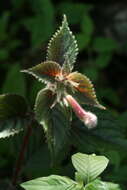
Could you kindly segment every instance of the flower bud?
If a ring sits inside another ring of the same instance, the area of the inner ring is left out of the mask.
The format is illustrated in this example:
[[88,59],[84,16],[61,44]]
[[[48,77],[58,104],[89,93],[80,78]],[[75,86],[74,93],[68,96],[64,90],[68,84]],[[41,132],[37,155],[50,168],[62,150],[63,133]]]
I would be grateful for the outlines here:
[[71,95],[67,95],[66,98],[66,99],[71,106],[73,110],[79,119],[84,122],[84,123],[88,128],[92,128],[96,127],[97,123],[97,116],[94,114],[90,112],[85,111],[79,104]]

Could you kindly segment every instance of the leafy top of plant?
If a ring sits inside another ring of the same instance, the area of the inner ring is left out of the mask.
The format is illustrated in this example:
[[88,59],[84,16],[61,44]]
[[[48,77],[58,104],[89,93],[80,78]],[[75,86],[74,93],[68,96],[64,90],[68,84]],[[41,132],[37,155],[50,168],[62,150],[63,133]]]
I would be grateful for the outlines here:
[[[49,42],[47,52],[47,56],[45,61],[31,68],[21,71],[33,75],[37,79],[42,82],[46,84],[46,87],[38,93],[35,104],[35,115],[37,120],[43,127],[46,133],[46,134],[51,152],[55,155],[60,151],[67,140],[70,126],[71,118],[71,111],[70,107],[71,107],[79,119],[84,122],[84,124],[89,128],[94,128],[97,124],[97,119],[96,115],[90,112],[86,112],[78,103],[86,104],[98,107],[98,108],[105,109],[104,106],[100,105],[96,97],[95,91],[92,83],[89,78],[82,74],[76,71],[73,72],[74,64],[75,64],[78,52],[77,43],[74,36],[70,30],[67,20],[66,16],[64,14],[63,18],[62,25],[53,36]],[[58,140],[60,135],[61,141]]]

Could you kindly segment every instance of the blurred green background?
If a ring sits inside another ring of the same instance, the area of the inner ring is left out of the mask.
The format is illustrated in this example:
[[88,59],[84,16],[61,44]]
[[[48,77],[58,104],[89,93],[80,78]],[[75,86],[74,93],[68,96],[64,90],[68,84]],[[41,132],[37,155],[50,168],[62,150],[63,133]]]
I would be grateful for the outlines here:
[[[60,24],[62,19],[62,15],[66,13],[70,27],[77,39],[79,48],[79,53],[77,61],[75,65],[75,69],[88,76],[94,83],[98,98],[101,103],[106,106],[119,121],[126,137],[127,127],[127,76],[127,3],[124,1],[113,3],[108,3],[105,1],[85,1],[61,0],[57,1],[53,0],[8,0],[7,2],[1,1],[0,10],[0,93],[16,93],[24,96],[33,108],[36,95],[39,89],[43,88],[43,84],[39,83],[32,77],[19,72],[22,69],[30,67],[44,61],[46,56],[46,48],[49,40]],[[15,155],[19,150],[21,142],[20,138],[22,135],[7,139],[0,140],[0,182],[7,181],[11,178],[14,165],[16,159]],[[71,165],[66,166],[67,160],[60,166],[52,170],[49,166],[48,157],[44,158],[42,154],[38,151],[36,156],[34,155],[26,165],[24,172],[25,180],[31,179],[31,178],[50,174],[53,172],[63,174],[71,173],[70,171]],[[112,148],[105,153],[111,160],[111,165],[108,172],[109,172],[104,179],[113,180],[121,184],[123,188],[126,187],[127,181],[127,160],[127,147],[121,154]],[[38,139],[38,133],[30,142],[32,144],[29,151],[30,155],[38,146],[38,141],[41,142]],[[46,145],[44,145],[42,152],[46,150],[49,155]],[[46,162],[43,167],[44,168],[40,169],[41,162]],[[103,154],[104,150],[99,152]],[[35,141],[37,141],[36,145],[35,147]]]

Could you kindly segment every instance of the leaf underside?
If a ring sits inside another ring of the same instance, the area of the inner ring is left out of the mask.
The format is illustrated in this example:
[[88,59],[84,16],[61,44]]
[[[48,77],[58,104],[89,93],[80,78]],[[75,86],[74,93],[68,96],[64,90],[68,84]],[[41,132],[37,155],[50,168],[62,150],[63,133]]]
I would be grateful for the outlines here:
[[108,162],[108,159],[106,157],[102,156],[98,156],[94,155],[95,154],[90,155],[79,153],[78,153],[72,156],[72,162],[75,168],[80,174],[86,183],[88,183],[92,181],[102,173],[107,166]]
[[74,72],[70,73],[67,77],[67,78],[71,85],[74,89],[75,90],[70,91],[74,96],[76,98],[83,104],[88,104],[94,106],[96,106],[102,109],[106,109],[101,105],[100,105],[96,97],[95,91],[93,85],[90,80],[90,79],[80,73],[76,72]]
[[58,63],[65,68],[66,71],[71,71],[73,68],[74,64],[76,60],[77,54],[78,54],[77,43],[74,36],[73,36],[71,31],[70,30],[68,26],[67,20],[65,14],[63,20],[62,25],[59,30],[55,33],[49,42],[48,46],[47,55],[47,60],[51,60],[56,62]]
[[26,70],[21,71],[24,72],[28,73],[32,75],[40,81],[45,83],[50,82],[55,82],[55,77],[59,75],[61,72],[61,68],[59,64],[53,61],[46,61],[31,68]]

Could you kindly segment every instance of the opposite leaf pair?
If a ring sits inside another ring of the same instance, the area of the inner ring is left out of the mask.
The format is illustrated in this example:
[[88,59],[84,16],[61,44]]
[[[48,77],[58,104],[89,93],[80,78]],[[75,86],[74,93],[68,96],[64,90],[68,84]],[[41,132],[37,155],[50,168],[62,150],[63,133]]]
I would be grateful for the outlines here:
[[[77,49],[77,44],[75,38],[69,28],[67,22],[66,17],[65,15],[62,24],[60,28],[51,39],[49,43],[47,55],[47,59],[46,61],[27,70],[22,71],[33,75],[34,76],[40,81],[46,83],[47,85],[45,90],[50,90],[53,97],[54,97],[54,101],[52,105],[50,106],[52,107],[57,103],[59,103],[65,99],[68,94],[70,94],[71,95],[81,103],[96,106],[100,108],[104,109],[104,107],[100,105],[96,98],[95,92],[93,86],[91,82],[86,76],[81,74],[77,72],[72,72],[77,55],[78,50]],[[35,113],[38,115],[39,110],[37,106],[35,104]],[[37,101],[36,102],[38,105]]]
[[71,110],[69,104],[81,121],[82,120],[88,128],[96,127],[97,121],[97,117],[93,114],[89,112],[85,112],[78,103],[92,105],[104,109],[104,108],[97,100],[93,86],[90,80],[84,75],[80,73],[76,72],[72,72],[77,55],[78,51],[77,48],[77,44],[75,38],[69,28],[67,21],[66,16],[64,16],[62,24],[60,28],[51,39],[48,46],[47,57],[46,61],[29,69],[22,71],[31,74],[35,77],[40,81],[46,84],[46,87],[39,92],[36,99],[35,106],[35,115],[37,120],[43,127],[46,133],[48,141],[49,146],[51,151],[57,153],[62,149],[67,140],[70,127],[71,115]]
[[118,185],[116,184],[111,183],[107,182],[104,182],[100,180],[96,179],[104,170],[107,166],[108,162],[108,160],[106,157],[102,156],[97,156],[94,154],[90,155],[79,153],[78,153],[72,156],[72,162],[77,172],[75,174],[75,181],[67,177],[55,175],[53,175],[46,177],[38,178],[24,183],[20,185],[27,190],[33,190],[31,189],[42,190],[68,190],[93,190],[111,190],[115,189],[116,190],[120,190]]

